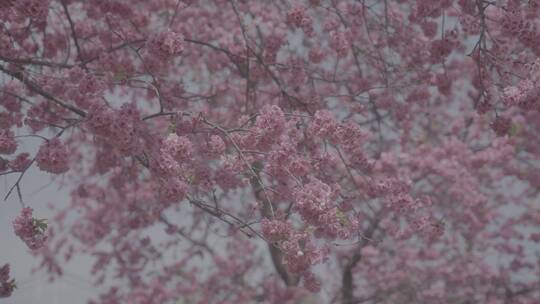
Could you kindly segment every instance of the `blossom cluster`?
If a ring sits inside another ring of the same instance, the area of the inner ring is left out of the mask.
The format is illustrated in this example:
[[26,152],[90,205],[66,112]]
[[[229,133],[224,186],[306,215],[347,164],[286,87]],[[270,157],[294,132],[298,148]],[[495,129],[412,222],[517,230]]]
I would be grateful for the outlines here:
[[516,106],[525,111],[538,111],[540,108],[540,103],[537,102],[538,98],[540,95],[540,82],[534,83],[529,79],[518,82],[517,86],[510,86],[505,88],[503,94],[503,101],[506,105],[511,106]]
[[113,109],[100,102],[95,102],[91,107],[89,113],[90,114],[87,120],[87,124],[90,130],[108,143],[119,150],[120,153],[129,155],[138,153],[141,149],[140,126],[140,116],[139,111],[135,105],[127,103],[122,105],[119,109]]
[[[188,136],[179,136],[174,133],[170,133],[167,137],[163,139],[159,148],[154,153],[151,161],[150,166],[156,175],[158,181],[160,197],[164,202],[175,202],[180,201],[185,197],[188,192],[188,185],[190,177],[190,171],[192,167],[191,161],[194,155],[194,147]],[[219,149],[223,148],[220,137],[211,139],[219,146],[215,147]]]
[[295,201],[294,210],[300,214],[305,222],[311,225],[315,228],[315,235],[331,239],[339,238],[346,239],[350,237],[358,227],[356,221],[350,219],[338,209],[337,202],[339,195],[339,188],[332,189],[332,187],[315,178],[311,178],[309,182],[299,189],[294,193]]
[[155,169],[160,176],[179,176],[181,173],[182,165],[189,162],[193,153],[193,145],[187,136],[179,136],[174,133],[171,133],[163,140],[161,146],[156,151],[153,158],[151,167]]
[[11,296],[13,292],[13,291],[16,287],[14,279],[10,279],[10,265],[8,264],[3,265],[5,266],[0,267],[0,298],[6,298]]
[[25,170],[29,167],[32,162],[32,160],[29,153],[24,152],[19,154],[15,157],[15,158],[10,161],[9,160],[8,167],[11,169],[16,172],[21,172]]
[[12,154],[16,151],[17,147],[17,144],[14,137],[13,132],[9,131],[2,131],[0,134],[0,154]]
[[261,223],[263,236],[275,246],[281,250],[285,257],[285,264],[291,273],[301,275],[304,279],[304,285],[311,290],[315,292],[320,289],[320,283],[309,268],[323,261],[325,255],[325,251],[317,248],[310,240],[308,234],[304,232],[296,231],[291,224],[283,221],[263,219]]
[[306,12],[305,7],[301,6],[296,6],[289,11],[287,15],[288,22],[289,22],[296,27],[301,28],[307,36],[312,36],[314,32],[313,21],[311,17]]
[[32,250],[36,250],[43,247],[48,237],[46,233],[47,229],[47,225],[46,220],[42,219],[37,219],[32,216],[33,211],[32,208],[25,207],[17,217],[13,221],[13,226],[15,234]]
[[148,46],[151,53],[157,56],[162,59],[168,59],[179,55],[183,52],[185,47],[183,35],[174,31],[168,30],[169,31],[164,31],[157,34],[148,41]]
[[38,167],[42,170],[50,173],[57,174],[61,174],[67,172],[69,169],[69,153],[68,148],[57,138],[55,138],[46,142],[41,145],[36,156],[36,162]]

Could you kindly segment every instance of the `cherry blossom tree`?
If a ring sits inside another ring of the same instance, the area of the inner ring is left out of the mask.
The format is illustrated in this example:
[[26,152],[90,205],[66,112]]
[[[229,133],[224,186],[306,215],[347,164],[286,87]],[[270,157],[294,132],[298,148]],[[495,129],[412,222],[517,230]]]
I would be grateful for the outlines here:
[[[538,303],[540,299],[540,44],[540,2],[536,0],[312,0],[308,1],[218,0],[4,0],[0,2],[0,173],[11,181],[5,197],[19,197],[22,213],[13,220],[13,232],[31,249],[53,280],[62,274],[62,264],[81,254],[94,259],[91,275],[103,294],[89,303]],[[25,174],[31,166],[48,173],[72,192],[69,206],[56,206],[57,217],[41,220],[25,202]],[[9,297],[17,288],[8,264],[0,268],[0,297]],[[38,152],[25,150],[24,141],[41,141]]]

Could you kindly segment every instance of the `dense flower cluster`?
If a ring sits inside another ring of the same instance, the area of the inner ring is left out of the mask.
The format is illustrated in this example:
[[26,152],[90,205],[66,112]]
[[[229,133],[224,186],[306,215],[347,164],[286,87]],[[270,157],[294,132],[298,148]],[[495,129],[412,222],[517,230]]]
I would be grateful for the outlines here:
[[17,236],[22,239],[31,250],[35,250],[40,249],[44,245],[48,238],[46,234],[47,227],[46,220],[41,219],[37,219],[32,216],[33,211],[30,207],[25,207],[17,217],[13,221],[13,225],[14,231]]
[[50,0],[41,1],[37,0],[26,0],[22,1],[6,1],[5,5],[8,9],[12,9],[14,14],[11,18],[16,20],[18,19],[31,18],[35,23],[44,22],[47,17],[50,3]]
[[167,59],[176,56],[180,55],[184,50],[184,38],[182,34],[178,33],[177,33],[170,30],[161,32],[156,35],[148,41],[150,51],[154,54],[158,56],[163,59]]
[[509,133],[511,126],[512,121],[508,118],[500,116],[499,116],[492,122],[491,126],[495,133],[499,136],[503,136]]
[[216,135],[212,135],[210,138],[208,145],[209,146],[209,150],[213,153],[221,154],[221,153],[225,152],[226,146],[225,142],[223,140],[220,136]]
[[91,74],[87,74],[83,76],[80,78],[79,83],[78,89],[81,94],[86,95],[95,95],[99,93],[104,89],[104,85],[98,79],[95,75]]
[[320,249],[316,248],[314,244],[310,241],[307,233],[297,231],[288,223],[280,221],[263,219],[262,224],[262,232],[265,237],[281,250],[285,256],[285,264],[292,273],[301,275],[304,280],[304,285],[314,292],[320,290],[320,283],[310,270],[311,267],[319,263],[324,259],[325,251]]
[[[257,118],[255,124],[254,132],[252,136],[254,142],[257,146],[261,147],[266,147],[274,142],[281,134],[284,130],[286,123],[283,111],[277,106],[265,105],[261,110],[260,114]],[[252,138],[247,138],[250,140]]]
[[30,154],[25,152],[18,154],[14,159],[9,162],[8,166],[14,171],[21,172],[27,169],[30,165],[32,161],[32,159],[30,159]]
[[57,174],[61,174],[67,172],[69,169],[69,153],[68,148],[57,138],[55,138],[46,142],[41,145],[38,152],[36,156],[36,162],[38,167],[42,170],[50,173]]
[[339,189],[335,189],[315,178],[312,178],[309,183],[305,184],[303,187],[295,192],[295,201],[294,209],[299,212],[305,222],[315,227],[315,234],[321,237],[329,238],[333,239],[338,238],[346,239],[350,237],[351,233],[356,230],[357,224],[349,220],[346,215],[339,211],[337,207],[337,200],[339,196]]
[[14,137],[13,133],[10,131],[2,131],[0,134],[0,154],[12,154],[16,151],[17,147],[17,144]]
[[160,192],[161,192],[164,201],[181,201],[185,196],[187,192],[187,185],[181,178],[175,177],[171,177],[165,181]]
[[193,145],[187,136],[179,136],[174,133],[170,133],[164,140],[153,156],[151,166],[159,175],[164,176],[179,177],[177,176],[185,175],[186,172],[182,172],[183,167],[185,169],[193,155]]
[[311,129],[314,134],[320,137],[325,138],[333,136],[337,129],[338,124],[333,115],[330,111],[326,110],[320,110],[315,113],[313,121],[311,125]]
[[191,141],[185,136],[179,136],[171,132],[164,141],[159,151],[164,155],[168,156],[177,161],[189,160],[193,153],[193,149]]
[[90,108],[87,124],[91,131],[105,140],[109,144],[118,148],[122,154],[134,154],[140,151],[140,136],[139,132],[140,126],[140,115],[138,110],[135,105],[128,103],[124,104],[118,109],[112,109],[97,100]]
[[5,298],[10,297],[16,287],[14,279],[10,279],[10,265],[8,264],[3,265],[5,266],[0,267],[0,298]]
[[313,21],[311,17],[306,12],[306,8],[302,6],[298,6],[291,9],[288,13],[287,17],[289,22],[293,25],[302,29],[306,35],[311,36],[313,35]]

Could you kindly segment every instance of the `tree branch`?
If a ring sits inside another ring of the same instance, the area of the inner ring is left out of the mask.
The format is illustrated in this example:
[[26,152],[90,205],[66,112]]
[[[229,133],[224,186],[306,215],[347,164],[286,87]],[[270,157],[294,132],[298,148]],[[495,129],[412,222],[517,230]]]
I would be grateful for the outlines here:
[[353,269],[362,258],[361,249],[366,246],[367,242],[371,239],[379,224],[379,220],[375,219],[370,225],[367,230],[363,238],[362,238],[353,255],[346,265],[343,271],[342,280],[342,286],[341,290],[342,296],[342,304],[354,304],[354,292]]
[[67,6],[64,2],[65,1],[60,1],[66,15],[71,31],[72,36],[77,52],[77,56],[79,60],[82,64],[83,68],[87,69],[86,68],[82,58],[82,51],[77,38],[73,21],[69,13]]
[[18,80],[24,84],[32,91],[40,95],[62,107],[69,110],[78,115],[82,117],[86,117],[86,113],[83,111],[75,107],[65,103],[59,100],[50,94],[45,91],[36,84],[23,76],[22,72],[16,72],[10,71],[6,69],[2,66],[0,66],[0,71]]
[[[283,255],[280,249],[272,243],[268,242],[268,247],[273,264],[278,274],[283,281],[287,286],[296,286],[299,281],[299,277],[294,275],[289,272],[283,263]],[[272,214],[271,203],[268,198],[263,192],[264,186],[262,185],[259,173],[263,166],[259,163],[255,163],[253,167],[257,175],[251,178],[251,185],[255,198],[262,203],[262,208],[261,213],[263,217],[268,218],[272,218]]]

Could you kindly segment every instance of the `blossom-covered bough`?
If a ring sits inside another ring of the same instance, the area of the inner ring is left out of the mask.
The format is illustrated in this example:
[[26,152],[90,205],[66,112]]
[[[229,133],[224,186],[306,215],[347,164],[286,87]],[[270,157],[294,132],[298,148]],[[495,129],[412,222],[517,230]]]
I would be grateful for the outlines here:
[[[182,0],[24,0],[0,2],[0,172],[10,183],[5,198],[16,196],[21,201],[22,212],[13,222],[14,231],[42,261],[41,266],[54,278],[62,275],[62,264],[76,255],[87,255],[95,261],[91,273],[101,293],[89,303],[537,303],[540,299],[540,135],[540,2],[533,0],[312,0],[308,1]],[[70,206],[57,206],[57,216],[46,221],[34,218],[32,208],[25,203],[25,174],[32,165],[56,177],[69,177]],[[17,290],[7,265],[0,268],[0,297],[7,297]],[[38,152],[26,151],[25,141],[41,141]]]

